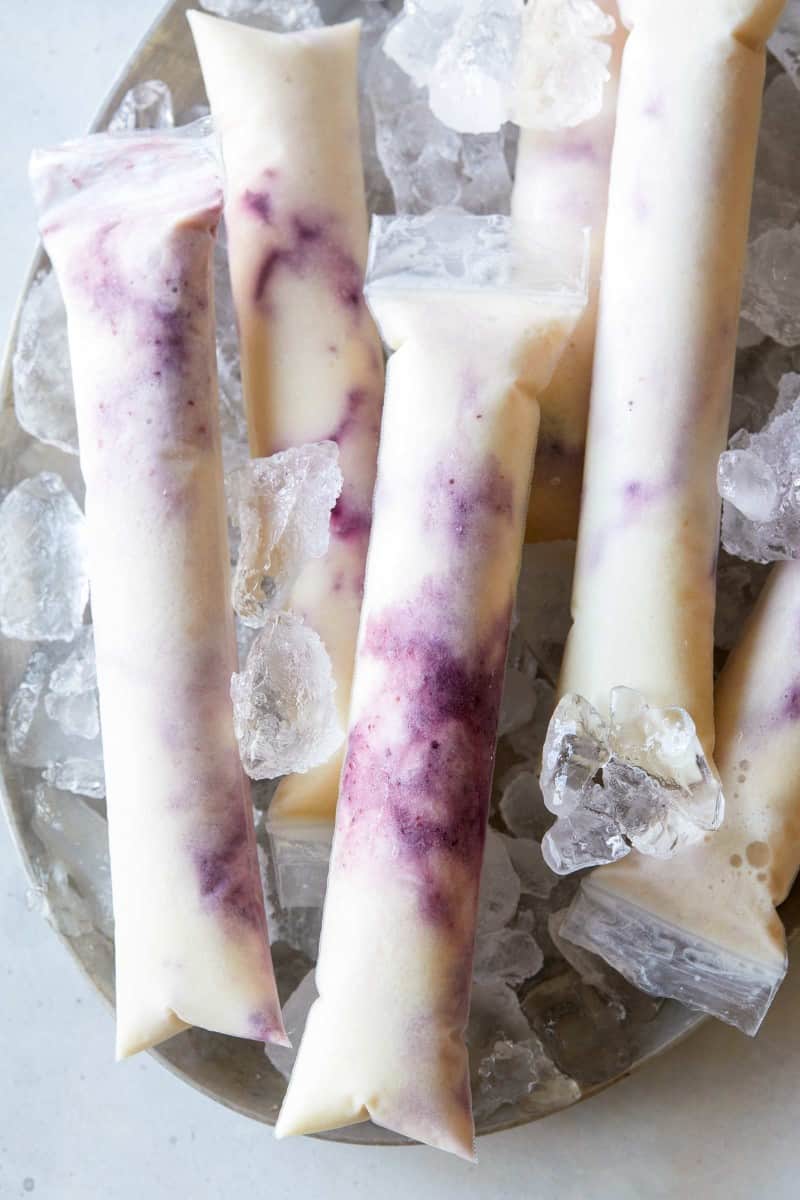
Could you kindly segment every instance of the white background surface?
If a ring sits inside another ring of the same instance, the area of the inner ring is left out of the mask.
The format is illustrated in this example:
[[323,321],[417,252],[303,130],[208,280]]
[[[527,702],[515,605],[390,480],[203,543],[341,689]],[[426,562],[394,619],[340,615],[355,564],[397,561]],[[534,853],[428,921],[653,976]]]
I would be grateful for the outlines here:
[[[755,1043],[723,1026],[709,1024],[690,1041],[614,1089],[562,1115],[479,1143],[480,1164],[473,1168],[424,1148],[373,1150],[301,1140],[275,1143],[270,1130],[224,1110],[171,1077],[146,1056],[115,1066],[111,1017],[40,917],[25,909],[26,883],[5,830],[0,824],[0,1197],[45,1200],[246,1200],[252,1197],[335,1200],[363,1197],[465,1200],[657,1200],[698,1196],[704,1200],[795,1200],[800,1194],[800,968],[792,971]],[[29,149],[83,132],[124,61],[161,6],[154,0],[0,0],[0,72],[3,118],[0,140],[3,215],[0,236],[0,330],[7,330],[34,244],[34,224],[24,171]]]

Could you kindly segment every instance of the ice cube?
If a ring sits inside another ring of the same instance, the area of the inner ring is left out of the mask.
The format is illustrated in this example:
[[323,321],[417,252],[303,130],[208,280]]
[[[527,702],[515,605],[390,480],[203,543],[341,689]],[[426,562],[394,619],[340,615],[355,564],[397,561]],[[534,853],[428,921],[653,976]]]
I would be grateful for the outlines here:
[[510,204],[511,182],[506,155],[506,136],[504,132],[460,135],[444,126],[430,110],[426,93],[379,48],[370,58],[366,83],[368,98],[374,114],[376,152],[392,190],[397,212],[422,213],[436,207],[457,206],[474,213],[508,213]]
[[392,193],[377,150],[375,116],[372,105],[363,99],[366,95],[374,56],[381,54],[380,45],[394,14],[379,0],[370,0],[362,9],[357,11],[362,23],[359,44],[359,95],[362,99],[359,104],[362,156],[368,213],[386,213],[392,210]]
[[758,144],[749,237],[751,241],[774,226],[790,227],[800,212],[800,163],[793,149],[793,142],[800,117],[800,94],[790,79],[781,74],[772,80],[764,93],[761,123]]
[[33,831],[45,846],[51,859],[62,862],[92,917],[92,925],[109,938],[113,934],[113,918],[107,824],[82,798],[40,784],[36,789],[32,822]]
[[513,867],[507,848],[507,839],[490,827],[487,832],[481,877],[478,907],[477,927],[480,934],[498,930],[509,923],[517,908],[521,892],[520,881]]
[[330,824],[308,824],[293,829],[287,826],[276,828],[267,827],[276,875],[278,900],[283,908],[306,907],[321,907],[324,901],[333,830]]
[[579,125],[600,112],[604,87],[609,77],[610,46],[603,40],[614,32],[615,20],[591,0],[537,0],[526,5],[522,25],[522,43],[516,62],[516,77],[511,98],[511,117],[521,127],[552,130]]
[[800,344],[800,224],[794,224],[790,229],[772,228],[761,234],[750,246],[745,277],[742,305],[742,314],[765,334],[783,345],[792,346]]
[[525,672],[509,666],[506,672],[500,710],[498,732],[499,737],[517,730],[531,722],[536,707],[537,697],[531,677]]
[[45,709],[48,716],[59,724],[66,734],[90,740],[96,739],[100,732],[95,654],[92,627],[87,625],[81,628],[71,653],[50,674],[49,689],[44,698]]
[[527,769],[514,769],[504,781],[499,804],[500,814],[506,827],[515,838],[540,840],[552,822],[551,814],[545,808],[539,783],[538,775]]
[[89,585],[86,556],[84,516],[60,476],[50,472],[42,472],[19,483],[0,504],[0,629],[5,636],[28,640],[71,640],[79,630],[88,599]]
[[283,1021],[291,1046],[280,1046],[267,1042],[263,1048],[268,1059],[284,1078],[288,1080],[292,1070],[310,1009],[318,995],[315,982],[315,972],[311,970],[282,1006]]
[[722,650],[730,650],[737,642],[745,620],[754,606],[766,577],[764,565],[730,560],[725,551],[721,549],[717,575],[717,592],[714,645]]
[[731,504],[749,521],[759,523],[770,521],[776,513],[779,502],[778,483],[772,466],[761,459],[757,453],[746,449],[738,449],[725,452],[719,457],[717,483],[720,497]]
[[634,1045],[625,1028],[626,1013],[622,1005],[599,994],[595,989],[584,984],[575,972],[569,970],[540,983],[527,994],[523,1003],[524,1013],[541,1041],[545,1051],[559,1069],[583,1087],[609,1081],[629,1068],[633,1057]]
[[226,482],[232,521],[240,534],[239,554],[232,582],[233,605],[242,622],[256,627],[264,625],[271,611],[282,608],[306,561],[323,556],[328,549],[330,513],[341,490],[342,476],[338,464],[338,448],[333,441],[324,442],[288,449],[269,458],[251,460],[228,475]]
[[200,6],[209,13],[234,20],[241,23],[276,32],[291,32],[309,28],[321,27],[324,23],[318,7],[314,0],[200,0]]
[[796,87],[800,88],[800,0],[788,0],[775,30],[768,42],[769,49],[781,63]]
[[764,427],[756,434],[741,430],[730,440],[730,450],[721,456],[717,485],[723,498],[722,535],[723,546],[731,554],[761,563],[800,556],[800,415],[800,374],[788,374],[781,381],[776,404]]
[[474,1112],[477,1119],[484,1120],[507,1104],[520,1104],[527,1112],[548,1111],[555,1107],[562,1107],[578,1098],[581,1093],[576,1084],[558,1071],[539,1039],[532,1031],[513,990],[500,981],[486,982],[476,981],[473,985],[466,1039],[470,1056]]
[[631,847],[654,856],[667,857],[719,826],[723,812],[723,799],[719,782],[709,767],[690,715],[678,707],[651,707],[635,689],[620,687],[612,689],[609,700],[610,718],[608,724],[585,698],[572,694],[562,698],[554,714],[545,748],[541,782],[546,806],[559,818],[543,839],[542,848],[546,862],[558,875],[615,860],[627,854]]
[[149,80],[137,84],[126,92],[118,108],[109,121],[108,130],[115,132],[168,128],[174,125],[174,118],[172,96],[169,86],[161,80]]
[[14,407],[19,425],[34,437],[72,454],[78,454],[78,437],[68,344],[66,314],[58,283],[53,272],[47,271],[39,274],[32,284],[21,309],[13,366]]
[[514,869],[520,879],[521,893],[543,899],[548,897],[558,882],[557,877],[553,874],[545,861],[540,843],[530,838],[508,838],[505,843]]
[[531,769],[539,773],[547,730],[555,705],[555,689],[549,681],[543,678],[537,678],[534,682],[533,686],[537,699],[533,718],[528,724],[508,735],[508,741],[513,751],[525,760]]
[[478,134],[499,130],[509,116],[509,98],[511,78],[522,26],[523,0],[460,0],[428,78],[430,108],[443,124],[460,132]]
[[524,546],[517,597],[520,630],[542,668],[555,680],[559,670],[564,646],[571,624],[570,605],[576,546],[575,541],[558,541]]
[[102,759],[79,756],[68,756],[46,766],[42,773],[45,780],[56,788],[97,799],[103,799],[106,793],[104,772]]
[[255,779],[273,778],[291,772],[303,773],[328,759],[344,740],[334,701],[335,684],[332,677],[330,660],[320,637],[296,616],[286,613],[269,614],[266,624],[252,643],[243,671],[232,676],[231,691],[234,707],[234,727],[243,764],[248,774]]
[[482,933],[476,940],[473,968],[473,978],[490,983],[494,980],[501,980],[511,986],[516,986],[540,972],[544,960],[542,952],[530,933],[520,929],[504,928]]

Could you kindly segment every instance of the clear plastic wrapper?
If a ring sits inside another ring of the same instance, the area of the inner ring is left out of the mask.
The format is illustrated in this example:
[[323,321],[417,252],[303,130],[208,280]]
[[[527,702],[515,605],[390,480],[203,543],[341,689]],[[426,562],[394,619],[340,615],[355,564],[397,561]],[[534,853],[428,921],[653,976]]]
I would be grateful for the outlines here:
[[[509,218],[480,218],[445,212],[422,218],[375,218],[366,297],[391,350],[374,513],[352,704],[316,977],[320,998],[312,1008],[276,1131],[278,1136],[322,1130],[370,1118],[389,1129],[470,1158],[474,1144],[465,1040],[475,923],[490,929],[504,924],[505,892],[478,895],[501,692],[538,422],[537,393],[546,385],[585,302],[585,241],[576,230],[571,247],[515,246]],[[509,861],[511,913],[522,887]],[[508,859],[502,838],[493,836],[492,850]]]
[[115,916],[117,1049],[120,1058],[156,1044],[190,1025],[261,1040],[284,1039],[270,956],[249,792],[234,737],[229,684],[236,664],[218,417],[211,260],[222,200],[218,168],[207,137],[190,128],[182,134],[97,135],[33,154],[31,174],[43,238],[65,298],[86,505],[92,608],[105,766]]

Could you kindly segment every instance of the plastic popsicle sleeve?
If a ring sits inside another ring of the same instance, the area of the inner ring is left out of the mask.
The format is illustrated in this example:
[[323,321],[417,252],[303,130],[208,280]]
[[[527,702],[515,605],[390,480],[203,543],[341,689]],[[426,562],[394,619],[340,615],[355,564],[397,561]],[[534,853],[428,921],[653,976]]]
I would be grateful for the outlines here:
[[613,689],[632,688],[651,706],[684,710],[692,719],[705,760],[713,774],[713,628],[720,503],[715,488],[716,465],[727,436],[742,277],[765,64],[764,42],[782,6],[775,0],[710,0],[702,5],[628,0],[620,9],[630,30],[623,54],[612,165],[578,547],[572,599],[572,622],[560,682],[561,695],[583,697],[606,719]]
[[537,395],[547,383],[585,303],[586,239],[576,230],[570,247],[514,246],[509,219],[443,211],[424,216],[374,219],[367,300],[391,351],[384,411],[374,512],[351,713],[317,967],[319,998],[311,1010],[275,1135],[315,1132],[369,1119],[409,1137],[472,1159],[474,1136],[464,1032],[468,1013],[475,917],[501,691],[539,417]]
[[117,1054],[121,1058],[154,1045],[191,1025],[251,1039],[285,1041],[271,961],[249,790],[234,737],[229,687],[236,660],[217,405],[211,255],[222,203],[221,184],[208,136],[194,136],[191,128],[179,134],[96,135],[32,156],[31,177],[43,236],[65,299],[86,502],[92,605],[106,777],[116,948]]
[[[344,485],[331,519],[331,542],[325,557],[307,564],[292,591],[289,606],[319,634],[332,660],[340,722],[346,727],[370,521],[384,376],[382,346],[362,296],[368,225],[360,147],[357,85],[359,22],[284,34],[271,33],[192,11],[188,13],[225,165],[225,222],[251,448],[256,458],[316,441],[332,440],[338,445]],[[283,779],[270,808],[270,826],[333,822],[342,756],[338,749],[324,765]]]
[[672,997],[755,1034],[787,970],[785,934],[775,907],[786,898],[800,866],[800,677],[797,664],[800,623],[800,563],[787,562],[775,567],[737,647],[733,650],[718,681],[716,706],[718,763],[727,800],[726,820],[718,831],[669,862],[636,856],[592,872],[583,882],[561,933],[572,941],[599,954],[642,990]]
[[[521,127],[511,204],[512,219],[524,228],[527,223],[534,233],[549,226],[570,223],[592,228],[587,305],[549,384],[540,396],[541,422],[525,540],[532,541],[574,538],[577,532],[583,458],[589,405],[611,155],[614,134],[620,66],[627,31],[618,14],[616,0],[599,0],[599,7],[617,22],[610,41],[609,78],[603,87],[602,107],[597,115],[576,126],[554,129]],[[530,19],[532,24],[538,17],[534,11]]]

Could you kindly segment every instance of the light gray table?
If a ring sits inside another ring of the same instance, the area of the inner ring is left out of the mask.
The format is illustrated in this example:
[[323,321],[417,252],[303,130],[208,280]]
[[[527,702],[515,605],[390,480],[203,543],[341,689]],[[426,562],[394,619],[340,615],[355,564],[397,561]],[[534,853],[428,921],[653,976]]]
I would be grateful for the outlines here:
[[[376,1194],[379,1200],[474,1200],[679,1200],[694,1196],[707,1200],[796,1200],[800,1191],[800,969],[793,970],[756,1042],[711,1023],[687,1043],[628,1081],[568,1113],[479,1143],[480,1164],[473,1168],[427,1149],[373,1150],[303,1140],[275,1143],[270,1131],[222,1109],[169,1076],[146,1056],[115,1066],[111,1018],[40,917],[25,908],[25,881],[4,828],[0,829],[0,1197],[40,1200],[285,1200],[344,1200]],[[34,224],[24,171],[30,147],[84,131],[120,66],[159,8],[156,0],[0,0],[0,78],[4,82],[0,161],[4,203],[0,258],[0,328],[5,332],[35,242]]]

